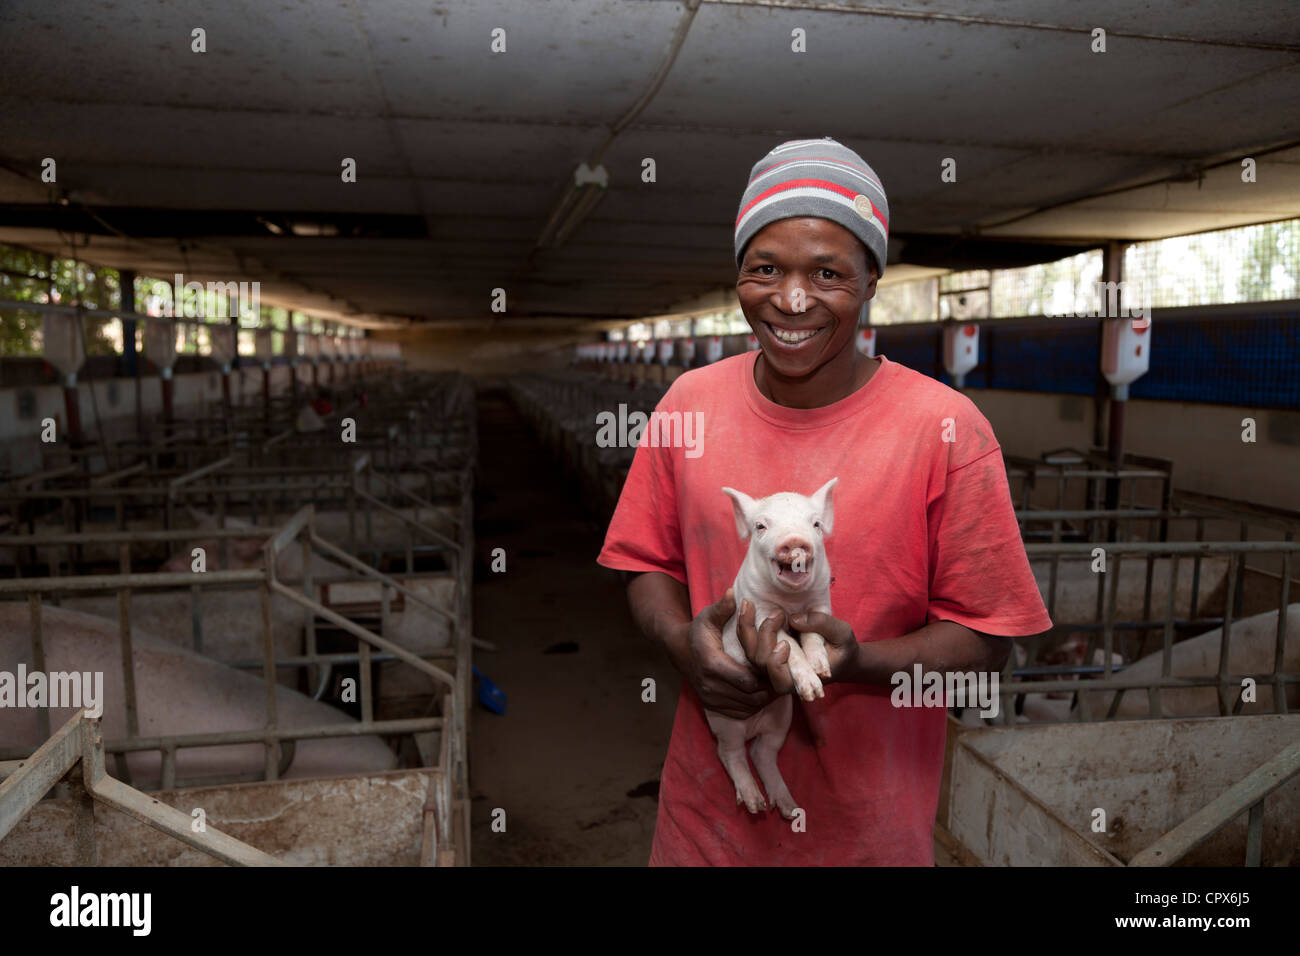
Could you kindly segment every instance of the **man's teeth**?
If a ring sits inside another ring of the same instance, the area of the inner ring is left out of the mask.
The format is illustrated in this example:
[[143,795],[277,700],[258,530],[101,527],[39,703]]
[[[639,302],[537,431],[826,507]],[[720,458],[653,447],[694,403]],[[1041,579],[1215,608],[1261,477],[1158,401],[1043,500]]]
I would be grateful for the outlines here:
[[774,326],[768,325],[775,338],[784,343],[789,344],[797,344],[806,340],[818,333],[819,329],[814,329],[802,331],[791,331],[780,329]]

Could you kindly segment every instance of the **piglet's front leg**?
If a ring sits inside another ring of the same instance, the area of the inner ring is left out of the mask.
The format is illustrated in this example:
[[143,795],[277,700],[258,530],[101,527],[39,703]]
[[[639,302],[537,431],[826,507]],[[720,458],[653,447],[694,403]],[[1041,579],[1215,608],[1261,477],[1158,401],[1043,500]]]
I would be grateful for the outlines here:
[[[811,701],[824,696],[824,689],[812,664],[797,640],[783,629],[778,635],[778,640],[786,642],[789,647],[788,666],[798,694],[804,701]],[[829,676],[829,666],[826,674]]]
[[813,671],[820,677],[829,680],[831,676],[831,669],[823,635],[813,632],[802,632],[799,638],[800,644],[806,658]]

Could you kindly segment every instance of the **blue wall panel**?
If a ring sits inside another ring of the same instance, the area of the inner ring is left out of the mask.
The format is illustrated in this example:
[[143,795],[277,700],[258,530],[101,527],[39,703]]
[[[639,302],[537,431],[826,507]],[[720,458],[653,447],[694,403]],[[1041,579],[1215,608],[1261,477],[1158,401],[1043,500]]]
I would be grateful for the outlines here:
[[[1242,317],[1186,318],[1152,316],[1152,368],[1129,389],[1133,398],[1300,410],[1300,314],[1293,309]],[[967,376],[966,387],[1090,395],[1098,390],[1099,321],[1087,319],[1036,319],[981,322],[980,365]],[[891,359],[950,384],[939,363],[939,325],[883,326],[878,329],[878,349]]]

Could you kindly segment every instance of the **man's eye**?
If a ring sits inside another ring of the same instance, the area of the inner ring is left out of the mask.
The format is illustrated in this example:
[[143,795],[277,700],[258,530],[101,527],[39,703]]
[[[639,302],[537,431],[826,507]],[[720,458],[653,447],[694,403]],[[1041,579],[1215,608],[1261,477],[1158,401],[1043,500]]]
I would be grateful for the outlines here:
[[762,270],[775,270],[774,266],[770,264],[761,264],[753,268],[754,270],[758,274],[769,275],[773,273],[765,272]]
[[819,277],[828,280],[832,280],[839,277],[839,274],[827,268],[818,269]]

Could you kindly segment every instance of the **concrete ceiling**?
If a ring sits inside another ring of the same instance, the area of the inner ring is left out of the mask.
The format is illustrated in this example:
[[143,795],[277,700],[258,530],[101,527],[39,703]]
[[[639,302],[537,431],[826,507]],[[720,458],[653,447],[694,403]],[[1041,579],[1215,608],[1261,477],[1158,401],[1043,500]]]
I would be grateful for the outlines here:
[[[877,169],[891,198],[891,263],[931,267],[1009,266],[1059,257],[1108,239],[1143,239],[1300,216],[1300,18],[1293,0],[1059,3],[1030,0],[895,0],[888,6],[859,2],[621,0],[184,0],[93,2],[6,0],[0,7],[0,241],[18,243],[153,274],[262,281],[263,299],[354,321],[492,320],[491,290],[507,290],[507,319],[631,317],[666,311],[734,281],[731,228],[750,165],[784,138],[831,135],[856,149]],[[529,255],[578,164],[595,156],[617,123],[620,129],[602,156],[611,181],[605,198],[560,248]],[[39,182],[43,157],[57,159],[58,185]],[[1257,160],[1257,183],[1241,183],[1241,157]],[[957,183],[939,180],[944,157],[957,159]],[[356,158],[357,183],[341,182],[342,158]],[[207,53],[191,53],[191,30],[205,29]],[[491,30],[505,29],[506,53],[490,52]],[[1107,30],[1105,54],[1090,51],[1095,26]],[[656,159],[657,182],[640,181],[644,157]],[[806,30],[807,53],[790,51],[795,27]],[[333,236],[292,235],[324,226]]]

